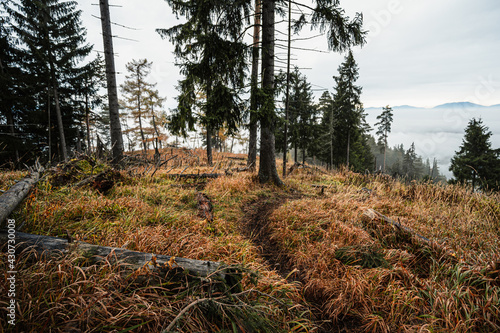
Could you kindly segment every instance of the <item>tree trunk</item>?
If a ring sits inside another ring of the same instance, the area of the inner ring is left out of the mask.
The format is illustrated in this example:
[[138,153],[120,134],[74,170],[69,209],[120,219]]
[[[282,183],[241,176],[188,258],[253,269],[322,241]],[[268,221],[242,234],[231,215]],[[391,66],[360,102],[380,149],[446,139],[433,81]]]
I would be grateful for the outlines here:
[[284,138],[283,151],[283,177],[286,177],[286,171],[288,140],[288,131],[289,109],[289,102],[290,80],[290,72],[291,50],[291,0],[289,0],[288,7],[288,28],[287,61],[287,72],[286,85],[285,118]]
[[208,124],[206,130],[207,149],[207,162],[209,166],[212,166],[213,162],[212,161],[212,145],[211,138],[212,140],[211,128]]
[[110,127],[110,131],[113,159],[113,164],[120,165],[123,158],[123,142],[119,112],[118,95],[117,90],[113,48],[111,27],[108,0],[100,0],[99,2],[100,6],[102,29],[106,68],[106,72],[108,96],[109,105]]
[[[14,119],[13,113],[12,109],[8,108],[6,111],[7,124],[11,135],[13,138],[16,137]],[[15,164],[16,168],[20,161],[19,152],[17,148],[17,143],[15,143],[14,154],[15,152]]]
[[88,94],[86,94],[85,97],[85,120],[86,124],[87,148],[87,153],[90,154],[92,150],[91,146],[91,142],[90,123],[90,112],[89,107]]
[[[122,248],[118,248],[94,245],[83,242],[76,241],[70,242],[66,239],[56,237],[35,235],[20,232],[16,232],[15,237],[18,248],[16,252],[31,246],[41,255],[55,255],[73,250],[77,252],[87,259],[92,263],[106,262],[107,259],[112,262],[116,260],[121,263],[125,263],[127,268],[133,270],[137,270],[146,268],[147,270],[160,273],[171,268],[178,267],[193,274],[200,276],[205,276],[214,275],[225,278],[225,273],[219,262],[204,261],[161,255],[132,251]],[[5,230],[0,233],[0,242],[5,245],[9,238]]]
[[[386,135],[384,146],[384,156],[383,171],[385,174],[386,170],[386,155],[387,141],[387,137]],[[387,133],[386,134],[387,136]]]
[[346,165],[349,170],[349,164],[350,148],[350,130],[349,128],[348,133],[347,146],[347,150]]
[[253,33],[252,61],[251,78],[251,96],[249,134],[249,142],[247,166],[253,171],[256,167],[257,147],[257,141],[258,119],[257,113],[258,103],[257,97],[258,91],[258,74],[259,52],[261,13],[261,0],[255,0],[254,32]]
[[50,82],[47,87],[47,100],[48,128],[48,162],[50,166],[52,163],[52,143],[51,116],[51,109],[50,90]]
[[32,186],[38,181],[39,177],[39,173],[35,171],[30,178],[26,178],[20,181],[14,185],[8,190],[0,196],[0,225],[2,225],[4,220],[10,215],[27,195]]
[[68,160],[67,148],[66,143],[64,131],[64,126],[60,106],[58,90],[58,84],[54,64],[50,61],[51,82],[54,95],[55,107],[56,114],[58,125],[59,133],[60,141],[59,139],[61,150],[62,156],[64,161]]
[[330,169],[333,169],[333,101],[331,106],[330,125]]
[[[146,138],[145,138],[143,129],[142,124],[142,119],[140,106],[140,102],[139,100],[138,103],[138,117],[140,134],[144,152],[144,156],[148,155],[147,154]],[[138,100],[141,98],[139,97],[138,97]]]
[[260,154],[259,177],[261,183],[272,182],[277,185],[283,184],[278,175],[276,166],[275,137],[274,133],[275,127],[274,90],[274,46],[275,0],[263,0],[262,27],[262,68],[263,88],[266,96],[263,107],[261,121],[261,149]]

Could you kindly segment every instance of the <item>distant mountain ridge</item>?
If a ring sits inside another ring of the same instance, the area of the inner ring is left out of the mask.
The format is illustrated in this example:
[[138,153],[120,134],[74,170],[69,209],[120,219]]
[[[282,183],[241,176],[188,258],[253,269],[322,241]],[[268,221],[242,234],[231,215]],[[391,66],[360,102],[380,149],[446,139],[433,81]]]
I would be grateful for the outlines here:
[[484,108],[488,106],[485,106],[469,102],[454,102],[452,103],[447,103],[440,105],[434,107],[434,109],[438,109],[445,108],[449,109],[452,108]]
[[[500,104],[498,104],[487,106],[473,103],[469,102],[450,102],[452,103],[447,103],[435,106],[431,108],[422,107],[418,107],[407,105],[394,106],[391,108],[395,110],[398,109],[460,109],[458,108],[465,109],[473,109],[496,108],[500,108]],[[365,110],[380,110],[384,107],[369,107]]]

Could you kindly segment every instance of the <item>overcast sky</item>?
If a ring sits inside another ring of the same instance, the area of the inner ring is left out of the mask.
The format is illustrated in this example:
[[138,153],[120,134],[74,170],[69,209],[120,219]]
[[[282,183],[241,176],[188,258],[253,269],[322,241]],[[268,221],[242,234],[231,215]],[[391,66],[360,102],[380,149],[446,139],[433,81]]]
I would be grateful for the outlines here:
[[[340,3],[351,18],[357,12],[363,12],[365,29],[369,30],[368,43],[362,48],[355,48],[354,53],[360,69],[358,84],[363,87],[362,101],[366,107],[409,105],[431,107],[442,103],[468,101],[485,105],[500,104],[500,12],[500,2],[496,0],[345,0]],[[113,0],[109,2],[122,7],[111,7],[111,17],[114,22],[138,29],[130,30],[116,25],[112,27],[114,35],[136,41],[114,38],[114,48],[118,56],[116,62],[119,83],[124,80],[125,64],[132,59],[146,58],[154,63],[151,81],[157,82],[160,93],[167,98],[167,108],[175,108],[176,84],[179,77],[170,41],[161,39],[155,31],[156,28],[167,28],[179,23],[164,0]],[[295,50],[293,65],[299,66],[319,95],[322,89],[333,90],[334,76],[345,55],[330,53],[306,52]],[[79,1],[83,23],[88,32],[87,38],[96,51],[102,51],[101,21],[91,15],[100,16],[98,0]],[[292,46],[312,48],[327,51],[326,37],[322,36],[312,40],[295,42]],[[305,27],[301,36],[318,34]]]

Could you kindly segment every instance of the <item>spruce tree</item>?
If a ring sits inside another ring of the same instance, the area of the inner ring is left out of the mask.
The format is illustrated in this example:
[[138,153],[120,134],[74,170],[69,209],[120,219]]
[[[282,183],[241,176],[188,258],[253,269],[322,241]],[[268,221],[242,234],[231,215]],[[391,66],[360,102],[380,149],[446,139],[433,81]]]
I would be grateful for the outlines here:
[[[77,1],[41,0],[37,1],[25,0],[11,3],[7,10],[14,20],[13,29],[14,33],[20,42],[20,51],[24,69],[30,76],[29,86],[32,97],[37,100],[37,104],[45,106],[49,131],[48,139],[50,143],[51,137],[52,120],[49,110],[53,109],[55,113],[58,132],[58,145],[61,159],[68,160],[68,145],[76,146],[79,117],[83,116],[74,102],[75,89],[71,86],[71,82],[83,69],[77,65],[91,52],[91,47],[85,41],[86,30],[81,26],[80,16],[82,12],[76,9]],[[40,107],[35,111],[39,115],[31,114],[27,117],[34,121],[40,121]],[[49,150],[53,147],[49,143]]]
[[383,146],[384,159],[383,164],[383,172],[387,171],[386,170],[386,156],[388,135],[391,131],[391,127],[393,118],[392,108],[388,105],[383,108],[383,113],[377,117],[378,122],[374,126],[378,126],[376,134],[378,135],[378,144]]
[[477,119],[473,118],[469,122],[465,131],[465,135],[459,150],[455,154],[451,161],[450,172],[451,170],[457,182],[470,183],[473,189],[493,189],[498,190],[500,183],[500,149],[492,149],[490,140],[492,133],[483,123],[481,118]]
[[[300,73],[297,66],[290,76],[289,116],[289,126],[288,143],[294,151],[295,162],[299,161],[298,157],[299,155],[298,151],[300,150],[302,154],[302,162],[305,162],[308,148],[314,148],[310,145],[314,138],[314,131],[317,109],[313,103],[313,99],[311,86],[306,77]],[[284,144],[284,137],[280,135],[282,131],[282,127],[278,127],[276,137],[276,147],[277,151],[281,151]]]
[[365,120],[366,114],[360,99],[362,88],[355,84],[359,76],[358,66],[354,59],[352,52],[349,51],[343,63],[338,67],[339,75],[334,77],[336,83],[330,120],[332,123],[333,133],[331,146],[333,147],[333,164],[338,166],[344,165],[358,171],[373,170],[373,157],[368,142],[368,135],[369,127]]
[[4,10],[4,4],[0,6],[0,148],[0,160],[4,161],[0,164],[11,163],[16,166],[20,161],[20,150],[22,150],[22,141],[20,137],[20,130],[17,123],[14,110],[18,110],[22,108],[20,101],[16,97],[20,96],[19,85],[19,81],[21,73],[17,60],[17,52],[13,45],[15,41],[12,37],[12,32],[10,18]]
[[[176,134],[186,135],[186,129],[193,130],[195,123],[199,123],[206,129],[207,155],[208,165],[212,164],[211,138],[217,130],[225,126],[230,134],[236,131],[242,117],[242,103],[238,96],[239,91],[243,88],[245,75],[247,48],[241,39],[244,24],[249,22],[251,1],[245,0],[236,2],[227,0],[221,1],[204,1],[186,2],[171,0],[166,0],[175,14],[186,18],[186,22],[168,29],[157,29],[158,34],[169,39],[175,46],[175,55],[180,61],[181,73],[185,76],[179,83],[180,94],[177,99],[178,105],[170,119],[169,128]],[[198,103],[195,92],[201,90],[204,99],[203,103]],[[197,107],[202,108],[201,112],[196,112]]]

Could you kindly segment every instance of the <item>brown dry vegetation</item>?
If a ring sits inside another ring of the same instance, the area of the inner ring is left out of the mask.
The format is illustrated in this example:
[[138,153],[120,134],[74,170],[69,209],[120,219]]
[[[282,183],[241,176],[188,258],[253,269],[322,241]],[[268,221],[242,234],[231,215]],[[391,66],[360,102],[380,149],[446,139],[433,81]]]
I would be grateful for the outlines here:
[[[148,283],[146,279],[133,279],[121,265],[86,265],[84,259],[72,254],[49,259],[34,260],[26,255],[18,255],[17,271],[18,330],[29,332],[126,332],[160,332],[172,323],[174,332],[259,332],[277,331],[318,332],[328,330],[338,332],[490,332],[500,330],[500,275],[494,263],[500,261],[500,204],[498,195],[475,194],[463,187],[414,183],[406,184],[381,177],[364,176],[348,172],[323,173],[308,169],[299,169],[286,179],[284,188],[259,184],[255,174],[240,173],[211,180],[179,180],[167,177],[180,172],[188,165],[190,174],[209,172],[214,168],[199,167],[196,155],[185,153],[182,165],[169,163],[151,177],[152,168],[137,166],[115,178],[113,187],[104,194],[89,186],[75,188],[72,184],[81,179],[81,174],[106,169],[103,165],[87,166],[88,161],[80,165],[76,176],[56,185],[54,175],[44,178],[13,216],[19,223],[26,222],[22,231],[44,235],[65,236],[67,232],[76,239],[95,244],[194,259],[221,261],[242,272],[241,290],[230,290],[223,282],[180,275],[174,270],[157,284]],[[368,208],[374,209],[436,242],[431,244],[376,221],[363,223],[361,215]],[[213,222],[198,217],[196,193],[200,190],[207,195],[213,206]],[[2,296],[0,314],[1,330],[6,327],[5,300]],[[20,174],[0,174],[3,183],[13,182]],[[236,163],[223,158],[218,166],[219,172]],[[323,194],[310,184],[326,185]],[[3,253],[0,268],[6,270],[6,259]]]

